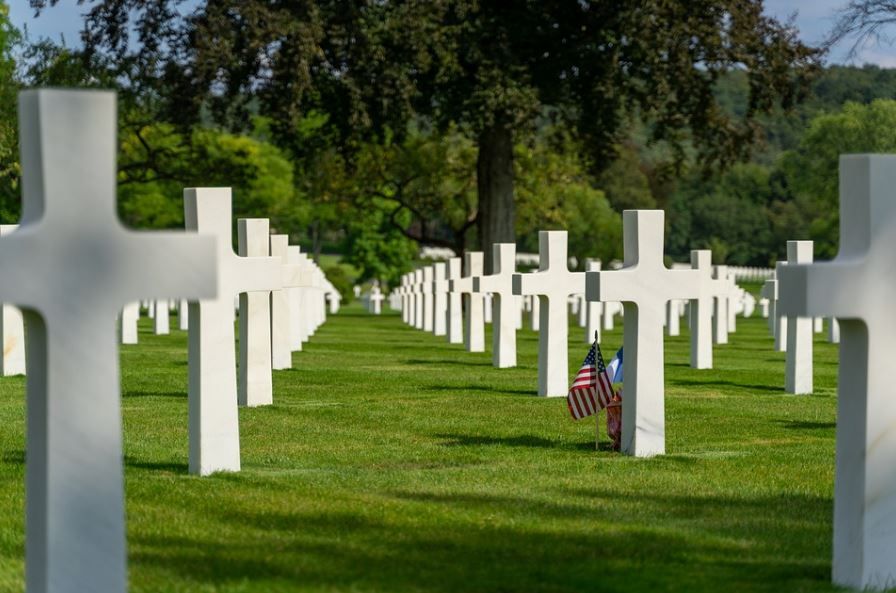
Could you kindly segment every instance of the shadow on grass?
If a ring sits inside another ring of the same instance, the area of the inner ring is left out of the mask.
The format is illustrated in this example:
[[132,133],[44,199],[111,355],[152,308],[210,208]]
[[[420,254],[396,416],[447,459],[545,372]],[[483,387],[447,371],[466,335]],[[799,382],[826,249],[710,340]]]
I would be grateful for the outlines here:
[[728,380],[720,380],[716,379],[703,381],[686,379],[674,379],[669,382],[670,385],[677,386],[705,387],[718,386],[725,386],[754,391],[763,391],[773,393],[784,394],[784,387],[756,384],[746,384]]
[[153,397],[170,398],[187,399],[187,391],[129,391],[123,393],[122,397],[126,398],[133,397]]
[[[593,440],[577,443],[557,441],[531,435],[522,435],[503,437],[496,437],[475,435],[437,434],[433,437],[446,440],[441,445],[447,447],[472,447],[476,446],[491,447],[497,446],[504,447],[518,447],[562,450],[595,451],[595,444]],[[601,441],[597,450],[602,451],[612,451],[609,441]]]
[[537,392],[533,390],[507,389],[495,388],[494,386],[484,385],[450,386],[438,385],[422,386],[422,390],[435,392],[442,391],[480,391],[516,395],[536,396]]
[[446,365],[477,366],[492,366],[492,362],[480,362],[467,360],[445,359],[407,359],[401,362],[404,364],[442,365]]
[[836,428],[836,422],[824,422],[802,421],[785,421],[777,421],[777,423],[788,429],[811,430],[830,430]]
[[21,449],[17,450],[13,450],[7,451],[3,453],[2,458],[3,463],[14,465],[23,465],[25,462],[25,451]]
[[131,468],[142,469],[154,471],[164,471],[181,474],[188,474],[188,464],[176,462],[152,461],[138,460],[132,457],[125,456],[125,466]]
[[524,495],[393,491],[383,493],[382,504],[372,508],[353,500],[344,509],[324,510],[301,504],[252,512],[233,505],[210,505],[202,514],[215,528],[199,534],[164,536],[157,532],[132,534],[130,559],[135,575],[147,570],[197,589],[235,588],[251,581],[259,591],[342,591],[455,593],[460,591],[493,592],[712,591],[722,590],[755,591],[830,590],[829,532],[830,500],[796,495],[747,498],[720,496],[669,496],[658,493],[627,494],[605,489],[570,489],[552,499]]

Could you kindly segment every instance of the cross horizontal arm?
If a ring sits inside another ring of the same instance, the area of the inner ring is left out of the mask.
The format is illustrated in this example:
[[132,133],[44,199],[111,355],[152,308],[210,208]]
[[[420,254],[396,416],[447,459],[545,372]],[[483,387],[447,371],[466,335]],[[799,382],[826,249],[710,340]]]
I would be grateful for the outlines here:
[[283,288],[283,270],[279,258],[263,257],[248,257],[238,256],[234,254],[230,264],[238,288],[235,292],[253,292],[277,290]]
[[643,269],[639,265],[619,270],[590,272],[586,273],[587,278],[585,294],[588,301],[612,302],[616,301],[637,303],[649,299],[665,302],[674,299],[685,300],[698,297],[703,276],[699,270],[670,270],[663,268],[659,271]]
[[[0,269],[4,269],[4,281],[0,287],[0,298],[8,302],[17,303],[50,316],[54,310],[70,310],[83,306],[97,307],[116,312],[127,303],[141,299],[210,298],[217,295],[216,243],[213,237],[176,232],[131,232],[122,228],[98,235],[72,233],[53,240],[40,223],[0,239]],[[31,263],[28,267],[21,264],[27,259]]]
[[526,274],[513,274],[512,281],[512,294],[519,296],[534,295],[557,296],[561,295],[580,294],[585,292],[585,272],[534,272]]
[[[875,290],[876,283],[871,279],[865,266],[854,263],[840,262],[836,261],[811,264],[790,264],[778,266],[777,281],[778,310],[785,316],[829,316],[847,319],[862,319],[865,312],[880,310],[887,311],[893,308],[886,291]],[[837,286],[849,287],[849,290],[833,290]]]
[[511,274],[494,274],[474,278],[473,288],[473,292],[477,293],[498,292],[502,292],[511,293],[513,284]]

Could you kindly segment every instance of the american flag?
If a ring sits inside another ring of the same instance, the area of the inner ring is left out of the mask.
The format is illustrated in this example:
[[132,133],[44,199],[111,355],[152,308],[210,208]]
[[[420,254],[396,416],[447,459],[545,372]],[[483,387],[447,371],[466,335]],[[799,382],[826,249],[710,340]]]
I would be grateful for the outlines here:
[[567,404],[572,417],[577,420],[594,414],[598,412],[609,404],[614,393],[600,349],[596,341],[592,346],[580,369],[574,379],[567,396]]

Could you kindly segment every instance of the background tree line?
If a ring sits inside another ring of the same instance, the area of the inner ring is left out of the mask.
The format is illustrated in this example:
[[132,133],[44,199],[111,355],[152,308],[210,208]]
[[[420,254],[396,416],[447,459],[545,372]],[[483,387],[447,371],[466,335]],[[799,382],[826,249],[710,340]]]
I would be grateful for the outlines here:
[[[312,253],[339,252],[366,277],[392,282],[411,265],[419,244],[448,247],[459,253],[495,240],[515,240],[521,249],[536,251],[538,229],[568,228],[571,254],[608,260],[621,256],[621,210],[634,207],[665,208],[668,222],[667,249],[674,258],[686,259],[690,248],[711,247],[718,261],[766,266],[781,257],[786,239],[815,238],[820,255],[834,250],[836,240],[836,157],[851,150],[891,150],[887,125],[896,93],[896,77],[889,69],[817,66],[818,51],[801,45],[787,26],[761,16],[759,2],[727,2],[639,4],[638,11],[580,2],[575,10],[542,1],[501,15],[488,3],[297,3],[289,10],[265,2],[203,3],[190,15],[180,15],[176,3],[161,1],[90,1],[83,49],[72,50],[45,40],[26,40],[0,15],[0,213],[5,223],[18,219],[18,199],[14,117],[16,88],[33,85],[113,87],[120,92],[120,215],[130,226],[163,228],[182,225],[181,189],[191,185],[232,185],[236,216],[263,215]],[[644,15],[653,15],[636,44],[625,35],[645,25]],[[684,29],[694,32],[692,46],[678,46]],[[728,45],[717,40],[719,30],[737,35]]]

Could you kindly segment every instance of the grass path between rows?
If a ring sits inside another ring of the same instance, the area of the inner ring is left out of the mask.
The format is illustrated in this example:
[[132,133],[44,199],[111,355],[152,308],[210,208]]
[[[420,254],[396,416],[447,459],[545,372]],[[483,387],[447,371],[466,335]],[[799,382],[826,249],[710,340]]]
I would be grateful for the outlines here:
[[[716,370],[690,370],[686,323],[681,337],[666,339],[667,456],[636,460],[608,451],[602,416],[602,450],[594,451],[594,420],[571,421],[563,398],[535,398],[537,334],[527,329],[519,333],[520,366],[514,369],[494,370],[489,353],[472,354],[439,338],[404,326],[394,311],[375,318],[354,305],[333,316],[294,359],[294,370],[274,372],[275,405],[240,411],[243,472],[199,478],[187,474],[186,334],[173,329],[170,336],[153,336],[147,319],[141,320],[140,344],[121,350],[130,591],[139,592],[496,592],[830,591],[837,351],[815,334],[815,394],[798,397],[783,394],[784,355],[774,352],[764,319],[740,319],[730,344],[715,348]],[[3,378],[0,387],[0,592],[22,591],[24,569],[24,378]],[[570,377],[588,350],[577,325],[570,336]],[[608,355],[622,343],[621,325],[603,337]]]

